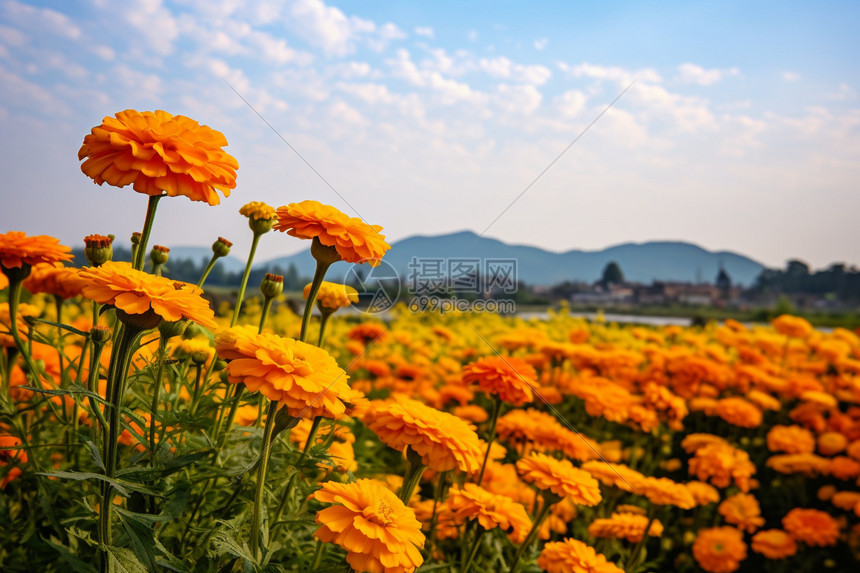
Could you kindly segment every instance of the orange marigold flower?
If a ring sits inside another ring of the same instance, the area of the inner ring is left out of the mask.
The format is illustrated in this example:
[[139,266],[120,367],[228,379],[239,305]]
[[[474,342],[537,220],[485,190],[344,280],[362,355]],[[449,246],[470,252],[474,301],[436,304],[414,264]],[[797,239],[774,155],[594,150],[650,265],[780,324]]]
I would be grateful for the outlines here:
[[467,520],[476,520],[484,529],[489,530],[498,527],[508,533],[510,539],[515,543],[522,543],[532,527],[532,523],[524,506],[508,497],[491,493],[475,484],[467,483],[461,488],[455,485],[450,489],[446,505],[450,509],[452,521],[458,525],[463,523]]
[[567,460],[559,460],[543,454],[533,453],[529,457],[520,459],[516,463],[517,470],[524,481],[532,484],[542,490],[548,490],[558,496],[570,498],[577,505],[596,506],[602,499],[598,481],[587,472],[575,467]]
[[7,484],[19,476],[22,472],[19,466],[27,462],[28,458],[26,452],[22,449],[18,449],[22,444],[21,440],[11,435],[0,435],[0,469],[10,465],[14,466],[7,471],[4,470],[5,475],[0,482],[0,489],[4,489]]
[[750,460],[747,452],[733,447],[726,443],[715,442],[701,447],[696,450],[694,456],[689,460],[688,469],[690,474],[695,476],[702,481],[709,481],[716,487],[724,488],[734,483],[740,490],[745,492],[749,491],[751,484],[750,477],[756,473],[756,467]]
[[537,565],[549,573],[623,573],[623,570],[607,560],[603,554],[598,553],[591,547],[582,542],[575,539],[568,538],[563,541],[546,543],[537,561]]
[[183,195],[194,201],[204,201],[211,205],[220,204],[218,189],[227,197],[236,184],[237,161],[221,148],[228,144],[223,134],[184,116],[174,116],[164,111],[144,112],[126,110],[104,118],[101,125],[93,128],[85,138],[78,154],[79,160],[85,160],[80,169],[98,185],[105,183],[119,187],[132,184],[135,191],[151,196],[166,194],[170,196]]
[[738,493],[725,499],[718,507],[718,511],[724,518],[727,523],[737,526],[741,530],[751,534],[764,525],[765,519],[760,516],[761,512],[758,500],[751,494]]
[[639,472],[630,468],[626,465],[610,463],[602,461],[593,460],[582,463],[582,469],[588,472],[594,477],[606,485],[613,486],[627,492],[632,492],[637,491],[641,483],[645,480],[645,476]]
[[22,232],[11,231],[0,235],[0,266],[7,269],[20,268],[24,265],[35,265],[41,263],[52,264],[72,259],[71,248],[60,244],[58,239],[45,235],[29,236]]
[[826,512],[814,509],[796,508],[788,512],[782,520],[783,528],[796,540],[812,546],[831,546],[837,543],[840,531],[838,522]]
[[251,391],[258,391],[271,400],[283,403],[291,416],[312,418],[318,416],[336,418],[344,414],[346,409],[342,397],[350,391],[347,382],[348,377],[333,358],[324,350],[306,343],[268,333],[256,334],[256,328],[245,325],[223,330],[216,335],[215,343],[218,356],[230,361],[227,368],[229,383],[243,383]]
[[[588,533],[593,537],[600,538],[623,539],[632,543],[637,543],[642,540],[650,519],[643,515],[632,513],[620,513],[616,512],[609,518],[596,519],[588,526]],[[663,526],[659,520],[654,520],[648,531],[649,536],[658,537],[662,536]]]
[[665,477],[657,478],[648,476],[645,479],[638,483],[634,492],[643,495],[648,498],[651,503],[657,505],[672,505],[686,510],[695,507],[696,503],[695,499],[692,494],[685,486]]
[[797,546],[795,540],[783,530],[775,529],[759,531],[752,538],[751,546],[754,551],[761,554],[767,558],[773,560],[784,559],[793,555],[797,552]]
[[81,294],[81,290],[84,283],[79,277],[79,270],[74,268],[58,266],[51,264],[42,263],[32,267],[30,275],[24,280],[23,285],[28,291],[34,294],[39,293],[45,293],[57,296],[64,299],[72,298]]
[[517,406],[534,401],[533,389],[537,384],[537,373],[532,366],[520,358],[495,355],[482,358],[468,365],[463,369],[462,376],[464,385],[477,383],[482,392],[498,395],[501,400]]
[[200,296],[202,291],[196,286],[152,275],[133,269],[129,263],[109,261],[97,268],[87,267],[79,270],[79,278],[86,283],[82,288],[82,296],[103,304],[110,304],[129,315],[141,315],[150,311],[167,321],[176,321],[184,318],[208,328],[215,328],[214,313],[205,299]]
[[276,230],[283,231],[294,237],[305,239],[318,239],[322,245],[335,248],[342,260],[352,263],[368,262],[373,267],[379,266],[382,256],[391,248],[381,233],[383,227],[369,224],[357,218],[351,218],[335,208],[312,200],[299,202],[277,208],[278,221],[275,226]]
[[701,506],[720,501],[720,495],[717,489],[707,483],[699,481],[692,481],[685,484],[695,500],[697,505]]
[[[320,286],[317,296],[317,302],[323,307],[334,310],[350,306],[351,303],[356,303],[360,300],[356,289],[351,286],[323,281]],[[303,298],[307,301],[313,283],[309,283],[304,287],[303,294]]]
[[[382,340],[387,336],[388,330],[384,324],[372,322],[364,322],[352,328],[347,334],[348,338],[361,341],[365,344],[376,341]],[[380,376],[387,374],[376,374]]]
[[856,478],[860,473],[860,463],[846,456],[835,456],[830,462],[827,469],[827,473],[836,478],[842,480],[846,480]]
[[807,429],[801,426],[795,425],[790,426],[780,425],[775,425],[768,431],[767,438],[767,443],[768,449],[772,452],[783,452],[791,454],[808,453],[812,453],[815,448],[815,440],[811,432]]
[[[337,471],[343,473],[350,471],[354,472],[358,470],[358,466],[355,456],[353,446],[356,438],[345,425],[336,425],[327,432],[318,432],[315,437],[314,444],[319,445],[330,441],[326,455],[331,459],[317,463],[317,467],[324,470],[329,470],[333,468]],[[312,426],[312,420],[305,418],[300,421],[289,431],[289,441],[301,448],[305,446]],[[334,434],[333,439],[330,433]]]
[[721,418],[729,423],[740,427],[749,428],[755,428],[761,425],[762,419],[762,412],[756,406],[744,399],[739,397],[731,397],[718,400],[715,410],[715,413]]
[[688,453],[693,453],[700,448],[710,444],[714,444],[729,445],[726,440],[716,435],[703,433],[694,433],[686,436],[681,443],[682,448]]
[[395,395],[392,399],[381,401],[372,401],[362,421],[388,446],[400,451],[408,446],[422,457],[423,464],[436,471],[446,471],[457,468],[465,472],[473,472],[480,468],[482,461],[482,451],[478,437],[472,427],[463,420],[451,414],[437,410],[417,401],[401,395]]
[[822,433],[818,436],[817,441],[818,451],[823,455],[832,456],[845,450],[848,444],[848,440],[845,435],[839,432],[830,431]]
[[776,331],[786,336],[797,338],[806,338],[813,330],[812,325],[806,320],[800,317],[783,314],[770,322]]
[[693,556],[701,568],[710,573],[730,573],[740,568],[740,562],[747,558],[747,547],[743,540],[743,534],[737,529],[730,527],[718,527],[700,530],[692,548]]
[[854,509],[857,504],[860,504],[860,492],[856,491],[842,491],[833,493],[829,500],[834,506],[846,511],[850,511]]
[[811,453],[801,453],[799,454],[785,454],[772,456],[766,461],[766,465],[778,472],[785,474],[803,473],[808,476],[814,476],[827,473],[830,467],[830,460],[821,457]]
[[333,542],[347,551],[346,561],[356,572],[374,572],[411,573],[424,562],[419,549],[424,547],[425,538],[414,513],[393,492],[380,482],[369,479],[361,479],[347,485],[328,481],[309,497],[324,503],[338,504],[320,510],[315,517],[320,527],[313,535],[323,542]]

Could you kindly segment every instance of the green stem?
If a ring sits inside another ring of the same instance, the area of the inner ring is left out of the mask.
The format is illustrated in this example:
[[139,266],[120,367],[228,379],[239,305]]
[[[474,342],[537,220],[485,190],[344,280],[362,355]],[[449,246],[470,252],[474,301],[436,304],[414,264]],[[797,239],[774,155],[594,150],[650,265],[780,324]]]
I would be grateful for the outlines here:
[[334,310],[324,308],[320,305],[318,305],[321,315],[319,334],[317,346],[321,348],[323,347],[323,343],[325,331],[326,326],[328,322],[330,316],[333,314]]
[[499,415],[501,408],[501,400],[499,396],[495,396],[493,410],[487,444],[487,448],[479,475],[476,483],[480,487],[484,475],[490,453],[491,447],[496,435],[496,428]]
[[260,324],[259,323],[258,333],[261,334],[263,330],[266,319],[272,305],[274,298],[270,297],[265,297],[264,303],[261,315]]
[[192,399],[190,408],[190,412],[193,417],[196,412],[200,397],[202,384],[204,365],[202,364],[196,364],[196,370],[195,383],[193,388]]
[[155,195],[149,197],[143,230],[142,231],[139,244],[135,253],[133,268],[137,270],[143,270],[147,251],[146,248],[151,232],[159,200],[165,195]]
[[315,416],[312,422],[312,425],[309,431],[308,437],[303,448],[299,461],[301,461],[306,456],[312,445],[318,429],[321,422],[323,418],[322,416]]
[[202,289],[205,282],[208,276],[214,267],[219,257],[217,254],[213,253],[213,254],[202,275],[197,284],[198,287]]
[[249,543],[251,554],[256,560],[260,555],[260,539],[261,519],[263,500],[265,492],[265,483],[268,466],[271,445],[277,409],[278,409],[278,402],[272,401],[268,413],[264,430],[261,455],[258,470],[254,504],[252,517]]
[[245,293],[257,247],[262,234],[255,233],[253,237],[252,243],[242,280],[237,296],[237,298],[230,326],[235,326],[238,320]]
[[[22,285],[22,280],[14,280],[10,277],[9,291],[7,295],[8,299],[10,319],[10,333],[19,352],[23,357],[34,382],[34,386],[38,388],[42,387],[40,380],[39,371],[31,356],[27,346],[23,342],[18,331],[17,318],[18,309]],[[10,379],[5,381],[6,386],[5,391],[6,396],[9,397],[10,387]]]
[[[121,403],[124,395],[129,366],[134,349],[144,331],[127,326],[122,327],[117,346],[112,353],[108,379],[110,417],[105,442],[105,477],[113,479],[117,468],[118,448],[118,439],[121,429]],[[112,540],[111,523],[113,487],[109,482],[104,482],[102,486],[100,517],[99,542],[101,548],[101,572],[110,571],[109,560],[106,547],[110,545]]]
[[470,569],[478,550],[485,531],[479,524],[478,527],[475,539],[468,555],[464,560],[463,566],[461,569],[460,573],[468,573],[469,569]]
[[561,499],[553,499],[554,494],[545,491],[544,496],[544,504],[534,521],[531,529],[525,540],[520,546],[510,567],[510,571],[515,573],[522,556],[528,548],[532,545],[538,534],[541,526],[543,522],[549,514],[552,505]]
[[434,501],[429,530],[427,535],[427,539],[429,543],[426,554],[426,558],[428,559],[432,558],[435,542],[435,532],[438,522],[438,513],[437,509],[441,496],[445,481],[447,477],[447,472],[439,472],[439,474],[436,485],[434,489]]
[[310,571],[318,571],[322,559],[323,553],[324,544],[319,540],[317,540],[314,555],[310,569]]
[[158,365],[154,382],[149,431],[150,453],[150,464],[154,465],[156,446],[156,421],[159,404],[161,387],[163,380],[163,375],[164,363],[166,359],[167,338],[162,336],[159,341],[158,351],[157,349]]
[[300,337],[300,341],[306,342],[307,338],[307,332],[312,312],[313,306],[316,301],[317,295],[326,273],[331,263],[317,261],[312,284],[304,310],[302,321]]
[[231,406],[227,416],[222,426],[219,426],[216,449],[220,452],[232,426],[245,386],[240,383],[236,387]]
[[404,504],[408,506],[410,500],[426,468],[422,461],[421,456],[416,453],[411,447],[407,447],[407,468],[399,495],[399,497]]

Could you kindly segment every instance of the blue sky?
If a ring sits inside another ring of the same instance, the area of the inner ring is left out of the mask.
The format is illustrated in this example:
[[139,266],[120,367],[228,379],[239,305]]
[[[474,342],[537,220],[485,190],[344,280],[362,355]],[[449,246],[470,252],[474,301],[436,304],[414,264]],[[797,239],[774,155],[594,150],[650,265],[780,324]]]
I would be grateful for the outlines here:
[[[193,118],[223,132],[240,164],[237,189],[216,208],[178,198],[161,202],[153,240],[164,245],[209,245],[219,234],[235,242],[237,254],[247,251],[250,233],[237,209],[247,201],[262,200],[275,206],[311,198],[383,226],[389,239],[470,229],[509,242],[531,244],[554,250],[597,249],[623,242],[670,239],[688,240],[714,250],[734,250],[776,267],[797,256],[819,268],[835,261],[860,264],[856,217],[860,209],[860,70],[857,63],[860,4],[853,2],[407,2],[288,0],[161,0],[30,2],[0,0],[0,167],[4,177],[0,229],[52,234],[73,245],[90,233],[115,233],[122,241],[141,225],[146,199],[130,190],[96,186],[80,172],[76,154],[84,135],[105,116],[124,109],[161,109]],[[504,214],[498,216],[634,78],[631,89]],[[275,234],[261,241],[261,258],[294,253],[306,246],[288,237]],[[254,113],[256,109],[329,183],[324,182]]]

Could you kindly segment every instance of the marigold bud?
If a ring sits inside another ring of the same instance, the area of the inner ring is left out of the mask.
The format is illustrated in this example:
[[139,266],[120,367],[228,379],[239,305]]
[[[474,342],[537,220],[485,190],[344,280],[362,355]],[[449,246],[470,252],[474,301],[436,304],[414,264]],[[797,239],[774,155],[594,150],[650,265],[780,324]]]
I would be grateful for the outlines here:
[[85,247],[85,256],[91,266],[98,267],[111,260],[113,255],[112,245],[113,239],[112,235],[105,236],[95,234],[84,237]]
[[280,295],[283,291],[283,276],[266,273],[264,278],[260,285],[260,289],[264,297],[268,299],[274,298]]
[[204,365],[209,357],[209,354],[205,352],[201,351],[196,351],[191,354],[191,360],[197,365]]
[[170,249],[166,247],[159,245],[154,245],[150,253],[150,259],[154,265],[162,265],[167,263],[169,256]]
[[159,326],[159,331],[162,337],[166,339],[182,335],[190,323],[186,320],[178,320],[180,321],[162,322]]
[[213,253],[217,257],[223,257],[227,256],[230,252],[230,248],[232,247],[232,243],[228,240],[222,237],[218,237],[218,239],[213,243],[212,248]]
[[261,219],[249,218],[249,226],[255,235],[261,235],[271,231],[273,227],[276,220],[275,218],[269,219]]
[[112,334],[110,329],[104,326],[97,325],[92,327],[90,331],[90,336],[94,343],[101,344],[105,343],[111,339]]
[[134,245],[139,245],[141,240],[141,233],[139,232],[133,232],[131,236],[131,243]]

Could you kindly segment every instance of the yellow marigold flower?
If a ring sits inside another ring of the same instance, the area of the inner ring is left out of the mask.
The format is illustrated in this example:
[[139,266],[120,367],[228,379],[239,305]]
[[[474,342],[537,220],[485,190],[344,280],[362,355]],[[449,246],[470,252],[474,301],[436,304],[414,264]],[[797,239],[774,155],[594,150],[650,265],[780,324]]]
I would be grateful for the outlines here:
[[646,479],[644,475],[637,471],[632,469],[625,465],[594,460],[582,463],[582,469],[588,472],[594,477],[606,485],[613,486],[627,492],[637,492],[642,482]]
[[421,527],[412,510],[404,505],[398,497],[382,483],[371,479],[361,479],[347,485],[328,481],[310,497],[324,503],[336,504],[318,511],[315,522],[321,526],[313,535],[321,541],[335,543],[347,551],[346,562],[357,572],[372,572],[411,573],[424,562],[419,549],[423,548],[425,540]]
[[781,405],[780,401],[769,393],[758,390],[750,390],[746,396],[748,400],[763,410],[777,411],[781,409]]
[[727,523],[737,526],[741,530],[751,534],[764,525],[765,519],[760,516],[761,512],[758,500],[751,494],[738,493],[725,499],[718,507],[718,511],[723,517]]
[[[649,519],[644,515],[616,512],[609,518],[602,518],[596,519],[588,526],[588,534],[596,538],[623,539],[632,543],[638,543],[643,538]],[[658,537],[662,536],[663,526],[659,520],[654,520],[648,531],[649,536]]]
[[208,328],[215,328],[214,313],[205,299],[200,296],[202,291],[193,285],[155,276],[133,269],[129,263],[109,261],[97,268],[85,267],[79,271],[79,278],[85,282],[82,288],[82,296],[103,304],[109,304],[129,315],[140,315],[151,312],[167,321],[176,321],[184,318]]
[[649,476],[637,484],[634,492],[643,495],[648,498],[651,503],[657,505],[673,505],[685,510],[695,507],[696,502],[690,491],[683,485],[665,477],[657,478]]
[[785,474],[803,473],[808,476],[814,476],[827,473],[830,467],[830,460],[821,457],[811,453],[801,453],[799,454],[785,454],[772,456],[766,461],[766,465],[778,472]]
[[57,296],[64,299],[72,298],[81,294],[81,290],[84,283],[78,276],[79,269],[52,264],[42,263],[33,266],[30,275],[23,281],[23,285],[30,293],[45,293]]
[[227,368],[229,383],[243,383],[251,392],[258,391],[271,400],[279,402],[286,406],[291,416],[312,418],[318,416],[336,418],[344,414],[346,409],[341,398],[350,391],[347,382],[348,377],[333,358],[324,350],[309,344],[267,333],[257,335],[256,328],[249,326],[238,326],[218,332],[216,336],[216,351],[221,358],[230,361]]
[[383,227],[375,225],[369,225],[360,219],[349,217],[333,207],[322,204],[316,201],[308,200],[277,208],[278,221],[275,227],[278,231],[283,231],[294,237],[305,239],[318,239],[322,245],[335,248],[342,260],[352,263],[368,262],[373,267],[379,266],[382,256],[391,248],[381,233]]
[[[471,422],[478,424],[482,423],[488,420],[489,416],[486,410],[480,406],[473,404],[467,404],[462,406],[457,406],[453,409],[452,413],[457,416]],[[494,446],[497,444],[494,441]]]
[[782,520],[783,528],[796,540],[812,546],[831,546],[837,543],[839,536],[840,528],[838,522],[826,512],[814,509],[796,508],[788,512]]
[[770,322],[776,331],[788,337],[801,338],[806,338],[813,330],[812,325],[806,320],[800,317],[783,314]]
[[624,573],[623,570],[607,560],[603,554],[598,553],[591,547],[582,542],[575,539],[568,538],[563,541],[546,543],[537,561],[538,566],[549,573]]
[[697,505],[701,506],[720,501],[720,495],[718,490],[712,486],[704,482],[698,481],[692,481],[685,484],[695,500]]
[[751,546],[754,551],[772,560],[784,559],[793,555],[797,552],[797,546],[795,540],[783,530],[775,529],[759,531],[752,538]]
[[510,539],[515,543],[522,543],[531,529],[532,523],[524,506],[503,495],[493,494],[474,484],[468,483],[461,488],[455,485],[449,491],[449,496],[445,503],[450,510],[453,522],[458,525],[463,523],[467,520],[476,520],[484,529],[489,530],[498,527],[508,533]]
[[41,263],[52,264],[72,260],[71,248],[60,244],[58,239],[45,235],[29,236],[22,232],[11,231],[0,235],[0,266],[7,269],[20,268],[24,265],[35,265]]
[[795,425],[790,426],[780,425],[775,425],[768,431],[767,438],[767,443],[768,449],[772,452],[783,452],[791,454],[812,453],[815,448],[815,440],[811,432],[807,429],[801,426]]
[[275,218],[276,214],[276,210],[264,202],[256,201],[252,201],[241,207],[239,211],[240,214],[254,220],[269,220]]
[[520,358],[494,355],[482,358],[469,364],[463,369],[462,378],[464,384],[472,384],[477,383],[481,391],[487,394],[496,394],[503,401],[518,406],[534,401],[533,390],[537,384],[537,375],[535,369],[529,364]]
[[681,443],[682,448],[688,453],[693,453],[702,447],[711,444],[729,445],[726,440],[716,435],[703,433],[694,433],[686,436]]
[[[350,306],[351,303],[357,303],[359,299],[357,291],[351,286],[323,281],[320,286],[317,296],[317,302],[324,307],[333,310]],[[304,287],[303,294],[303,298],[307,300],[313,283],[309,283]]]
[[740,566],[740,562],[747,558],[747,547],[743,540],[743,534],[737,529],[730,527],[717,527],[700,530],[692,548],[693,556],[701,568],[710,573],[730,573],[737,570]]
[[837,399],[833,396],[823,391],[811,390],[803,392],[800,396],[800,398],[803,402],[812,406],[816,406],[824,410],[832,409],[837,407],[838,403]]
[[688,464],[689,473],[696,476],[700,481],[710,481],[715,486],[721,488],[727,487],[733,483],[743,492],[749,491],[751,483],[750,477],[755,474],[756,468],[745,451],[737,449],[725,443],[716,442],[698,448]]
[[543,454],[534,453],[529,457],[520,459],[516,463],[517,470],[524,481],[532,484],[542,490],[548,490],[560,497],[570,498],[573,502],[579,505],[594,506],[600,503],[602,498],[598,481],[587,472],[575,467],[568,460],[559,460]]
[[362,421],[388,446],[400,451],[408,446],[422,457],[423,464],[436,471],[446,471],[457,468],[465,472],[473,472],[480,468],[482,461],[482,452],[477,434],[465,421],[451,414],[437,410],[417,401],[401,395],[396,395],[391,399],[384,401],[372,401]]
[[135,191],[151,196],[166,194],[170,196],[183,195],[194,201],[203,201],[215,206],[221,202],[216,189],[228,196],[236,184],[237,161],[221,148],[228,144],[223,134],[184,116],[174,116],[164,111],[144,112],[126,110],[104,118],[101,125],[93,128],[85,138],[78,154],[79,160],[85,160],[80,169],[98,185],[105,183],[119,187],[132,184]]

